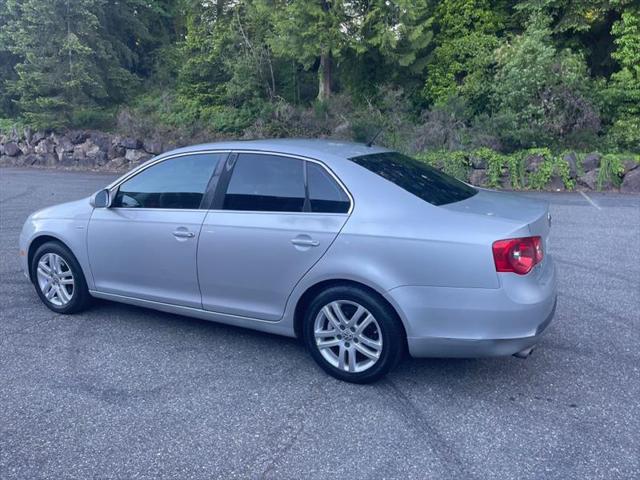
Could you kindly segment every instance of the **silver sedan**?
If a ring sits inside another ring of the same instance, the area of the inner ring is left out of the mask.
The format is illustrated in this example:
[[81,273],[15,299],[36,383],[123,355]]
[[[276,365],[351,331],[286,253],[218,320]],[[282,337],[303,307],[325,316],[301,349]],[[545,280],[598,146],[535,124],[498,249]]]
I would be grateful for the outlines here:
[[89,198],[47,208],[28,216],[20,236],[20,254],[24,270],[45,305],[57,313],[71,314],[85,308],[94,297],[300,338],[322,369],[341,380],[362,383],[378,379],[396,365],[407,350],[412,356],[469,357],[501,355],[528,355],[553,317],[556,303],[556,274],[552,257],[545,253],[551,221],[547,204],[469,186],[395,151],[367,145],[316,140],[272,140],[198,145],[165,153],[138,167]]

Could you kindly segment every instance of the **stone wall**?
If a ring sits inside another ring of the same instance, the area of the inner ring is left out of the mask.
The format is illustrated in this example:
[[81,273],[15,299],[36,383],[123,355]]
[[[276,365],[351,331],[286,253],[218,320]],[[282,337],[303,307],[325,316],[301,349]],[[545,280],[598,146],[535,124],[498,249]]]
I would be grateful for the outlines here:
[[[564,155],[562,159],[568,167],[568,177],[577,190],[591,190],[618,191],[628,193],[640,193],[640,158],[635,158],[631,155],[621,162],[621,168],[615,183],[610,178],[603,182],[599,189],[598,180],[603,163],[603,156],[597,152],[589,153],[581,161],[576,153],[571,152]],[[488,178],[488,166],[486,160],[477,158],[470,154],[468,160],[470,167],[469,182],[477,186],[487,186]],[[520,182],[524,184],[524,188],[528,188],[528,179],[537,174],[545,162],[545,158],[539,154],[528,154],[524,159],[524,174]],[[550,177],[548,183],[544,186],[544,190],[557,191],[562,191],[566,189],[564,179],[555,171]],[[511,189],[511,178],[507,168],[503,167],[499,182],[502,188]]]
[[8,136],[0,136],[0,166],[35,167],[112,171],[121,172],[127,171],[154,156],[175,147],[155,141],[143,141],[139,139],[96,131],[70,131],[64,134],[25,131],[22,135],[15,132]]
[[[33,132],[27,129],[23,133],[14,132],[7,136],[0,135],[0,166],[36,167],[109,171],[114,172],[125,172],[158,154],[173,149],[175,145],[165,144],[160,141],[145,141],[135,138],[89,130],[70,131],[64,134]],[[592,153],[586,156],[579,165],[577,154],[569,153],[564,158],[569,167],[569,174],[578,189],[596,190],[602,159],[599,153]],[[640,170],[638,161],[632,158],[624,161],[619,190],[623,192],[640,193]],[[480,159],[470,158],[471,171],[469,177],[470,183],[483,187],[487,180],[487,163]],[[535,173],[545,160],[539,155],[530,155],[525,160],[525,167],[527,174]],[[564,182],[557,176],[552,176],[546,188],[553,191],[564,190]],[[501,182],[504,188],[510,188],[508,172],[504,172]],[[609,182],[601,186],[605,190],[617,190],[616,186]]]

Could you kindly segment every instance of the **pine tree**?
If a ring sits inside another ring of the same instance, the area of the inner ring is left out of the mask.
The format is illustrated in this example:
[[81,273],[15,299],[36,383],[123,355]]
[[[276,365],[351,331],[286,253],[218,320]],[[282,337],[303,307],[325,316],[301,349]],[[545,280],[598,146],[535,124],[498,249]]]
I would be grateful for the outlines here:
[[141,50],[151,42],[148,25],[157,23],[157,17],[163,14],[159,1],[123,0],[115,5],[105,0],[6,0],[7,20],[0,28],[0,39],[8,51],[19,59],[15,67],[16,78],[8,82],[8,89],[17,99],[16,104],[27,123],[37,128],[57,128],[73,124],[81,115],[83,123],[98,111],[94,107],[106,107],[123,100],[138,82],[136,71],[143,71]]

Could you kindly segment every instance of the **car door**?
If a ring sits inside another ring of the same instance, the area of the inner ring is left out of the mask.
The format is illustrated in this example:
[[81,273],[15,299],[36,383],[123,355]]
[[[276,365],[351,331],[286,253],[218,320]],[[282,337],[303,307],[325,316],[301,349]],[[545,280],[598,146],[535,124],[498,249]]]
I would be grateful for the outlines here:
[[110,208],[95,208],[90,220],[88,232],[88,252],[96,290],[101,292],[191,307],[202,308],[196,269],[196,253],[201,226],[207,212],[201,206],[211,178],[218,163],[223,164],[228,153],[199,153],[178,156],[155,163],[119,185]]
[[241,153],[230,156],[220,182],[213,208],[207,214],[202,227],[198,255],[198,271],[204,309],[216,312],[277,322],[282,317],[288,297],[299,280],[325,253],[348,218],[351,202],[347,192],[324,166],[312,161],[276,154],[252,153]]

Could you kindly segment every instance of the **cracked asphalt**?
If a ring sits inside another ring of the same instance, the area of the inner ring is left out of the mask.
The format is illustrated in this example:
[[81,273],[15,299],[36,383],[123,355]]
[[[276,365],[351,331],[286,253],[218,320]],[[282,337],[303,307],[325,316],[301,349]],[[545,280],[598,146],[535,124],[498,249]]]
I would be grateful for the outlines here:
[[408,359],[383,381],[367,387],[342,383],[320,372],[298,341],[114,303],[98,302],[83,315],[59,316],[46,309],[18,267],[17,242],[21,225],[30,212],[49,205],[86,196],[109,182],[113,177],[105,174],[0,168],[0,479],[50,478],[113,479],[154,478],[377,478],[640,479],[640,197],[609,194],[588,194],[590,201],[579,193],[523,194],[550,199],[553,218],[551,250],[557,260],[560,280],[557,314],[536,352],[524,361],[512,357],[478,360]]

